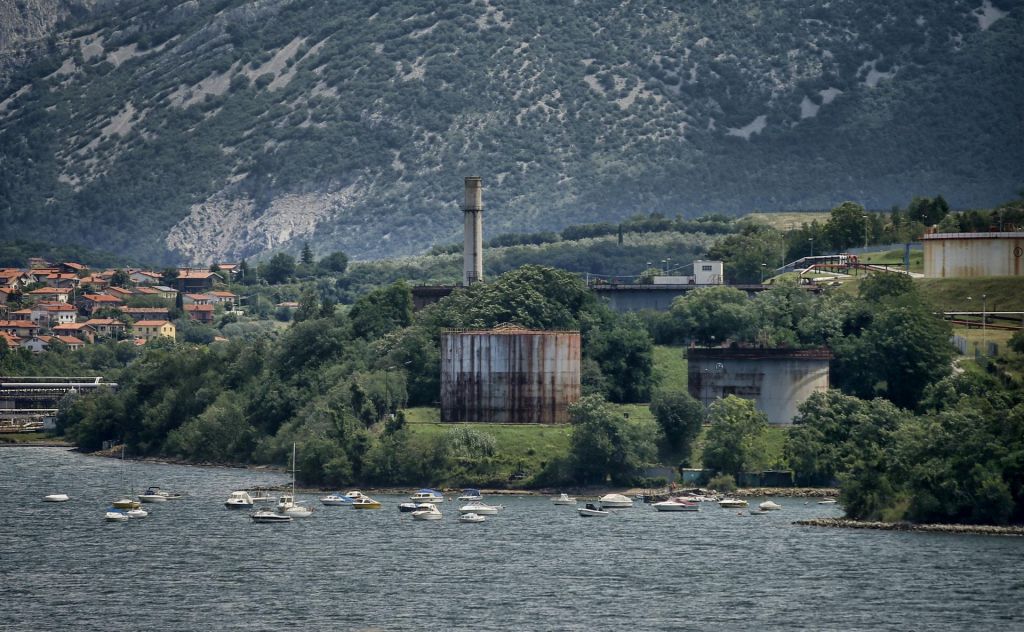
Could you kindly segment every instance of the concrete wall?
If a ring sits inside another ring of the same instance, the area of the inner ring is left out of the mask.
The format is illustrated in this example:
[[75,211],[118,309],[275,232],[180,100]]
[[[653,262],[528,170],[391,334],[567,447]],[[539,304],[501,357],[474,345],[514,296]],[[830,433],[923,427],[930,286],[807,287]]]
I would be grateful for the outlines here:
[[[829,386],[829,355],[827,351],[796,356],[797,352],[777,354],[773,357],[756,357],[756,352],[744,357],[725,357],[731,349],[691,350],[688,360],[688,391],[706,406],[729,394],[754,401],[758,410],[765,412],[770,424],[790,424],[797,413],[797,407],[814,392],[827,390]],[[710,357],[702,357],[695,351],[702,351]],[[723,351],[718,357],[708,352]]]
[[1024,276],[1024,232],[1005,232],[1001,233],[941,233],[924,236],[922,240],[924,251],[924,274],[926,278],[959,278],[985,276]]

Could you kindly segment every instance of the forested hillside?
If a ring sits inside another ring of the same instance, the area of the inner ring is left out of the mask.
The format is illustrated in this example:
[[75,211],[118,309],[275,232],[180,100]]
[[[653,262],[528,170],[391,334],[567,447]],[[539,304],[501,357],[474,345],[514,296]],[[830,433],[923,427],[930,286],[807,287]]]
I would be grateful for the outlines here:
[[1017,0],[889,3],[879,0],[585,2],[563,9],[526,1],[341,2],[325,0],[108,1],[18,2],[5,9],[0,84],[0,222],[10,237],[49,237],[142,258],[206,263],[313,245],[319,254],[341,249],[359,259],[422,252],[459,234],[462,175],[482,175],[485,183],[485,229],[491,233],[556,230],[572,223],[618,220],[638,212],[695,215],[763,209],[826,209],[848,198],[873,209],[940,192],[955,207],[991,205],[1009,199],[1024,180],[1024,95],[1017,86],[1024,71],[1022,4]]

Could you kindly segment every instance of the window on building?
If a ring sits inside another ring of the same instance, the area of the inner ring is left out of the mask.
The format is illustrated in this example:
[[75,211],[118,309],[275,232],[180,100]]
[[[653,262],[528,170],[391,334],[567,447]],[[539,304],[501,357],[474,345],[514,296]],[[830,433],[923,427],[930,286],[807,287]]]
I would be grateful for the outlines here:
[[712,271],[712,266],[710,265],[702,265],[702,271]]

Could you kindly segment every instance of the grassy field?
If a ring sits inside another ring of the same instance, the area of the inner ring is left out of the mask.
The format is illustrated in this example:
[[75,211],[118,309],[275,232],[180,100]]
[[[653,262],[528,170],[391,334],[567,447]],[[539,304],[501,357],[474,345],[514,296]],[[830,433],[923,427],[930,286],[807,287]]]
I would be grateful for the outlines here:
[[1024,311],[1024,279],[1012,277],[977,277],[956,279],[918,279],[916,283],[920,291],[939,308],[946,311],[954,310],[975,311],[982,311],[982,294],[986,295],[986,310],[991,311]]
[[830,212],[788,212],[768,213],[758,212],[746,214],[742,219],[749,219],[761,222],[769,225],[781,231],[786,231],[799,228],[801,224],[805,223],[809,224],[816,219],[820,223],[825,223],[830,217]]
[[975,352],[975,347],[981,352],[982,346],[985,342],[998,344],[998,351],[997,355],[1004,355],[1011,352],[1007,348],[1007,343],[1014,332],[1005,330],[998,330],[986,329],[984,332],[980,327],[974,328],[954,327],[953,334],[956,335],[966,337],[968,342],[968,349],[967,356],[973,357]]
[[[902,269],[904,262],[904,252],[901,248],[894,250],[862,254],[858,255],[858,261],[869,264],[876,265],[884,265],[897,266]],[[910,272],[923,273],[923,252],[919,250],[915,251],[912,250],[910,254]]]
[[677,392],[687,390],[687,362],[684,356],[684,351],[683,347],[655,345],[653,352],[654,376],[656,388]]

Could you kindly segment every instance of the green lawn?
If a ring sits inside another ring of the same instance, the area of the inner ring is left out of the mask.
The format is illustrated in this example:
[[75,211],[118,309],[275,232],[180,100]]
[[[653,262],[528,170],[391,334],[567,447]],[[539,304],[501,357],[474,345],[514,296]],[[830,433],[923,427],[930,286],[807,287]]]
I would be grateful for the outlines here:
[[[903,249],[897,249],[888,251],[868,253],[858,255],[858,262],[876,265],[885,265],[896,266],[902,269],[904,264],[904,253]],[[923,272],[923,252],[919,250],[912,250],[910,254],[910,272]]]
[[654,377],[656,388],[676,392],[687,390],[687,361],[684,355],[684,347],[655,345],[653,351]]
[[799,228],[804,223],[809,224],[815,220],[822,224],[828,221],[831,216],[830,212],[779,212],[773,213],[757,212],[748,214],[742,219],[749,219],[761,222],[769,225],[781,231],[787,231]]
[[975,277],[952,279],[917,279],[916,284],[922,294],[938,308],[944,310],[983,311],[981,295],[986,295],[984,308],[990,311],[1024,311],[1024,279],[1013,277]]
[[[769,426],[764,436],[763,451],[765,465],[767,469],[785,469],[784,447],[789,428],[788,426]],[[698,437],[691,452],[690,467],[695,468],[702,468],[702,456],[705,439],[709,427],[705,426]]]

